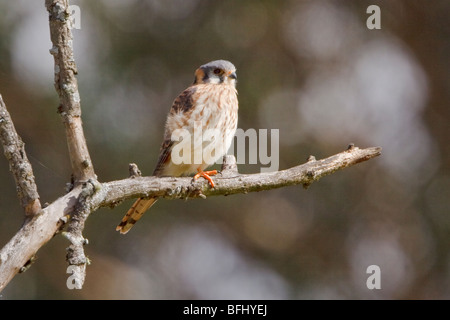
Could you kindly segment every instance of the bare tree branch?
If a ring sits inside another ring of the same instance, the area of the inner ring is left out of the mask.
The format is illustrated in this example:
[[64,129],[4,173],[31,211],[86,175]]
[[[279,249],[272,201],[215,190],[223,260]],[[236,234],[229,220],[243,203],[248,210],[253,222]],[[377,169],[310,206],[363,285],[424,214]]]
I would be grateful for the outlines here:
[[361,162],[366,161],[381,154],[381,147],[376,147],[361,149],[351,145],[347,150],[322,160],[311,159],[306,163],[286,170],[253,174],[239,174],[236,169],[234,156],[225,158],[221,175],[214,176],[215,187],[211,189],[207,182],[200,180],[194,182],[188,177],[138,177],[103,183],[102,188],[106,194],[100,206],[111,206],[120,201],[138,196],[143,197],[158,197],[170,199],[203,198],[207,196],[227,195],[261,191],[301,184],[306,187],[315,181],[338,170],[343,169]]
[[203,198],[210,196],[226,195],[267,190],[298,184],[307,186],[324,176],[380,155],[381,151],[379,147],[360,149],[356,147],[352,147],[347,150],[322,160],[316,160],[312,158],[306,163],[292,168],[276,172],[242,175],[237,173],[234,162],[234,158],[227,157],[224,162],[222,176],[214,177],[215,188],[211,189],[208,182],[202,180],[194,181],[188,177],[181,178],[169,177],[134,177],[100,184],[94,180],[77,187],[42,210],[42,214],[37,216],[20,230],[0,252],[0,291],[23,266],[34,256],[38,249],[54,236],[67,221],[67,217],[74,219],[69,238],[74,249],[68,261],[79,268],[79,278],[84,279],[85,266],[89,262],[81,248],[87,243],[81,234],[84,224],[90,213],[96,211],[99,207],[114,206],[126,199],[139,197],[154,196],[170,199]]
[[28,219],[29,218],[38,213],[41,209],[40,197],[38,193],[32,168],[25,151],[25,147],[23,142],[16,132],[14,125],[1,95],[0,96],[0,141],[3,146],[5,156],[9,162],[9,166],[15,180],[18,197]]
[[[80,99],[76,76],[77,70],[73,54],[73,40],[71,30],[71,23],[68,0],[46,0],[46,8],[49,13],[50,35],[53,46],[50,52],[54,57],[55,65],[55,88],[59,95],[61,104],[58,109],[66,129],[66,135],[71,163],[74,183],[75,185],[89,181],[96,181],[96,177],[87,146],[82,125]],[[75,266],[73,270],[77,280],[76,286],[81,288],[84,282],[87,259],[84,254],[83,247],[85,241],[82,236],[85,221],[90,212],[81,194],[79,200],[64,234],[71,243],[67,251],[67,260],[70,266]]]
[[14,236],[0,251],[0,292],[17,273],[23,271],[25,266],[32,260],[38,250],[46,243],[50,240],[64,223],[63,217],[71,214],[81,191],[81,187],[75,187],[71,192],[61,197],[47,207],[43,209],[40,214],[36,215],[17,232]]
[[82,126],[80,101],[80,97],[76,76],[77,70],[73,54],[73,39],[71,29],[71,22],[68,9],[69,7],[68,0],[46,0],[46,8],[49,13],[50,33],[51,39],[53,46],[50,51],[54,58],[55,64],[54,72],[55,76],[55,87],[60,99],[60,106],[58,110],[63,120],[65,127],[67,141],[71,163],[73,176],[76,183],[85,181],[95,178],[94,170],[88,150]]

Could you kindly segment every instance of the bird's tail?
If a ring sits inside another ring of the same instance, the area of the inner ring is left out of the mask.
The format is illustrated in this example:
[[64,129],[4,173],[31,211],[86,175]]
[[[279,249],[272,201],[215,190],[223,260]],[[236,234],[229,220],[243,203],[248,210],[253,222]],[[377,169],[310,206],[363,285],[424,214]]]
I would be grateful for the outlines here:
[[121,234],[126,234],[140,218],[141,218],[145,211],[149,209],[157,200],[157,198],[151,198],[147,199],[143,198],[136,199],[136,201],[128,211],[120,223],[116,228],[116,231],[120,231]]

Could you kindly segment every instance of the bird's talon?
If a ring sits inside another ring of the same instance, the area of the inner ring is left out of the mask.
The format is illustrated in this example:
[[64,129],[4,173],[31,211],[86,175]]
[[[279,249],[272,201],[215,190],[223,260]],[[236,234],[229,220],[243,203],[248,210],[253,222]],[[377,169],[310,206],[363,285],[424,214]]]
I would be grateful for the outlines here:
[[198,170],[198,172],[194,177],[193,179],[196,180],[201,177],[205,178],[209,183],[211,186],[212,189],[213,187],[214,189],[215,185],[211,177],[209,176],[214,175],[215,175],[218,173],[217,170],[208,171],[204,171]]

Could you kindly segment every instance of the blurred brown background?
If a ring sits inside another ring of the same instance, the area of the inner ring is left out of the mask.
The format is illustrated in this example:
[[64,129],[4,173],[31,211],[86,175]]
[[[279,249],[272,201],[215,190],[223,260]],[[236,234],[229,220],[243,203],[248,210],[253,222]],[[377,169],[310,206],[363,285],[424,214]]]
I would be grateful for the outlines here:
[[[137,162],[144,175],[150,175],[155,165],[167,112],[175,96],[192,82],[195,68],[213,59],[230,59],[238,68],[239,128],[280,129],[280,170],[302,163],[311,154],[321,159],[343,150],[352,142],[360,147],[383,146],[382,156],[324,178],[306,190],[299,186],[265,192],[188,201],[161,201],[124,237],[114,229],[132,202],[96,212],[89,218],[84,234],[90,241],[85,251],[92,261],[83,290],[66,289],[65,238],[57,236],[38,252],[38,260],[25,274],[17,275],[2,293],[0,299],[401,299],[450,299],[449,214],[450,203],[449,146],[450,42],[449,1],[309,1],[106,0],[100,1],[72,1],[81,8],[81,29],[73,31],[85,133],[100,182],[128,177],[128,163]],[[0,6],[0,91],[22,137],[35,172],[42,203],[51,202],[62,194],[71,174],[62,123],[56,111],[58,100],[53,85],[53,61],[44,1],[1,1]],[[4,245],[22,224],[23,216],[5,157],[0,157],[0,246]],[[368,30],[366,8],[373,3],[381,8],[381,30]],[[366,267],[377,264],[381,270],[381,290],[368,290]],[[260,165],[240,165],[240,172],[260,172]]]

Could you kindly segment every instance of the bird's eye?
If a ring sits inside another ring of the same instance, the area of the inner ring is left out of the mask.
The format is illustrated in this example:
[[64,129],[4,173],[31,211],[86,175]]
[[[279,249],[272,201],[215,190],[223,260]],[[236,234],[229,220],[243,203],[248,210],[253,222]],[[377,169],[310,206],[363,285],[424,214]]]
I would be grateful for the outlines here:
[[221,73],[223,71],[221,69],[217,68],[215,70],[214,68],[214,72],[213,70],[214,74],[216,74],[217,75]]

